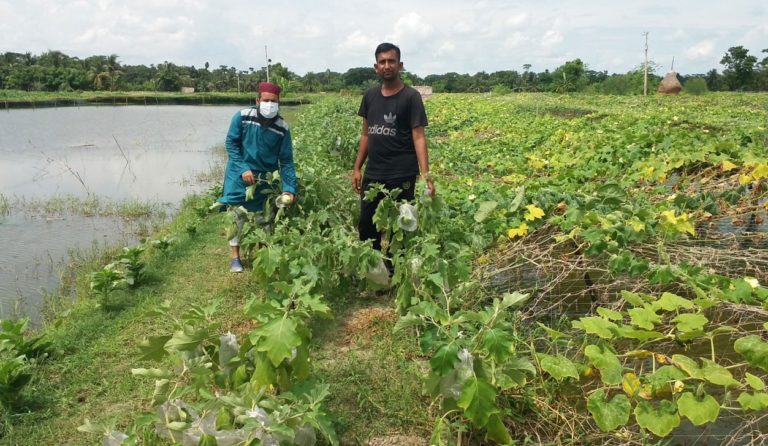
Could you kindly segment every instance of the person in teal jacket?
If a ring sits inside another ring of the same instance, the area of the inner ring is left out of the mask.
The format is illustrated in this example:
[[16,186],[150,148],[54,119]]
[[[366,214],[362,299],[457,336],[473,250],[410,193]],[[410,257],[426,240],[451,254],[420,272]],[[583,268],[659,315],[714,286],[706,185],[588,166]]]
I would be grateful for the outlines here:
[[[241,110],[232,117],[225,144],[228,155],[224,178],[223,196],[218,201],[234,209],[238,231],[234,238],[229,241],[232,257],[230,268],[232,272],[243,272],[239,244],[244,217],[236,208],[242,206],[250,212],[263,212],[266,197],[265,190],[276,187],[266,179],[268,173],[279,169],[282,193],[291,204],[295,199],[297,183],[293,157],[293,150],[290,131],[287,124],[278,113],[279,105],[280,86],[262,81],[259,85],[259,96],[255,106]],[[246,187],[257,184],[253,199],[246,201]]]

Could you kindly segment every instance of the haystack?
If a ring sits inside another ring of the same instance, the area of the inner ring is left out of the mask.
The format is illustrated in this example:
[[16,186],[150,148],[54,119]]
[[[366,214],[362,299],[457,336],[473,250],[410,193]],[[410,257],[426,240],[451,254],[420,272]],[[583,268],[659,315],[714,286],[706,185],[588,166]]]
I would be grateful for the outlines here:
[[674,71],[669,71],[664,77],[660,83],[657,90],[660,94],[671,95],[677,95],[682,90],[682,86],[677,77],[677,73]]

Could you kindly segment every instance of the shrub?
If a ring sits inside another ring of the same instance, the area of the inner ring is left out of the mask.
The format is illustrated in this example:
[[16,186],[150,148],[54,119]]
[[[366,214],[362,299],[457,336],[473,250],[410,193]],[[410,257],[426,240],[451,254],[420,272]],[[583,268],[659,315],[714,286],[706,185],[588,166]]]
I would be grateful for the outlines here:
[[709,91],[705,79],[700,77],[696,77],[686,81],[683,87],[685,92],[692,95],[701,95]]

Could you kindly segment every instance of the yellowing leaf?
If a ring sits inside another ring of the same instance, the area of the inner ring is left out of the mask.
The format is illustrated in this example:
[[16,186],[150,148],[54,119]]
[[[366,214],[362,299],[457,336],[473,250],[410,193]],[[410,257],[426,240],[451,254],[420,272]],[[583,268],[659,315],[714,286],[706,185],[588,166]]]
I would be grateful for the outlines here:
[[664,211],[660,214],[664,222],[674,225],[677,224],[677,218],[675,215],[675,211],[673,210],[667,210],[669,211]]
[[727,160],[724,160],[721,165],[722,171],[725,172],[732,170],[738,167],[737,165]]
[[646,226],[644,222],[640,221],[637,217],[633,217],[632,219],[628,221],[628,223],[632,229],[636,232],[640,232],[644,230],[645,230]]
[[529,205],[525,207],[528,211],[524,216],[525,220],[532,221],[542,218],[545,214],[543,210],[534,205]]
[[638,394],[638,396],[639,396],[644,399],[649,400],[653,399],[653,389],[651,385],[649,384],[643,384]]
[[744,185],[749,184],[752,180],[752,176],[750,175],[740,175],[739,177],[739,181],[740,185]]
[[643,177],[647,179],[651,179],[654,173],[655,168],[652,166],[646,167],[648,168],[643,169]]
[[622,383],[622,387],[624,391],[628,396],[633,397],[637,394],[642,384],[634,373],[626,373],[623,378]]
[[755,179],[757,179],[768,178],[768,164],[758,164],[753,171],[751,175]]
[[526,223],[522,223],[519,227],[515,228],[512,228],[508,229],[507,234],[509,238],[514,238],[519,236],[521,237],[527,234],[528,232],[528,227]]
[[472,187],[474,183],[472,179],[468,179],[466,182],[466,185],[470,187]]

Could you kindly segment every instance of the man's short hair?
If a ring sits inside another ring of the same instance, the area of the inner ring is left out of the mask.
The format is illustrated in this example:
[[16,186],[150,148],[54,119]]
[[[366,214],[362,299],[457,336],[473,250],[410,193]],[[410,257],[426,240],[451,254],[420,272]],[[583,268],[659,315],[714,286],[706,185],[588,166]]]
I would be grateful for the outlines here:
[[385,42],[378,45],[375,51],[375,60],[378,61],[378,56],[380,53],[387,52],[391,50],[395,50],[397,57],[398,62],[400,61],[401,53],[400,48],[394,44]]

